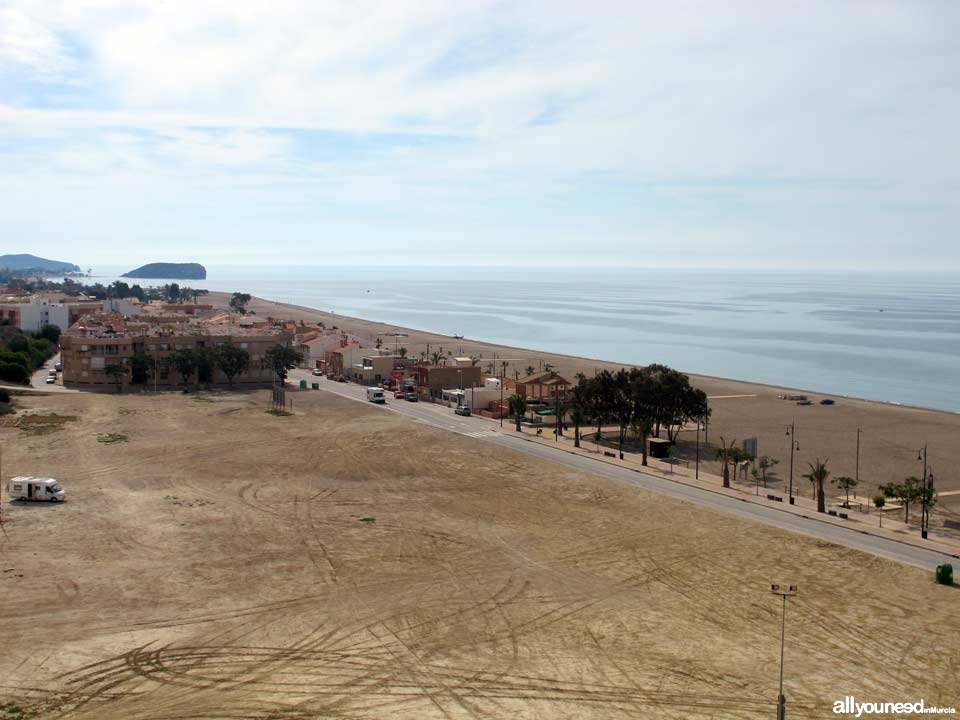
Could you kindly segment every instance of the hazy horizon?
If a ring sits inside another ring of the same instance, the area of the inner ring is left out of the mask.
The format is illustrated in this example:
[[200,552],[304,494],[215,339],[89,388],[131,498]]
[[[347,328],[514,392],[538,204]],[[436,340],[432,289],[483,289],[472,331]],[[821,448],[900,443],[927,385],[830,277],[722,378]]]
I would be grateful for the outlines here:
[[960,47],[953,38],[960,6],[937,2],[707,4],[691,2],[525,3],[479,2],[466,6],[428,1],[310,4],[256,0],[250,3],[8,0],[0,8],[0,252],[23,251],[85,265],[183,261],[256,264],[299,262],[358,264],[817,268],[960,269],[960,246],[952,239],[960,220],[960,92]]

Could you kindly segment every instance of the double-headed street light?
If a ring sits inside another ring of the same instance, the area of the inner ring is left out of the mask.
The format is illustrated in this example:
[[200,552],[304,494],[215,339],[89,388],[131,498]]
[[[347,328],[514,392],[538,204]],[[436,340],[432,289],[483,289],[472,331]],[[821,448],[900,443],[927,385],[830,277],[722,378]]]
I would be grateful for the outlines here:
[[771,584],[771,590],[772,594],[781,596],[783,600],[781,638],[780,672],[779,677],[779,691],[777,707],[777,720],[785,720],[786,716],[785,707],[785,698],[783,692],[784,656],[785,626],[785,620],[786,602],[788,597],[796,596],[798,592],[798,585],[791,585]]

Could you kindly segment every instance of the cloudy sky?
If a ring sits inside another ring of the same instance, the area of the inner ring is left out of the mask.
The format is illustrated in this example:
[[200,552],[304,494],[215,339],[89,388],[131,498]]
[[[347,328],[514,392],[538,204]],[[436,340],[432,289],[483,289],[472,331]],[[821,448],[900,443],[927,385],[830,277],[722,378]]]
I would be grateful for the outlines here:
[[957,2],[801,1],[532,2],[201,0],[0,0],[0,252],[29,252],[90,266],[175,259],[217,263],[385,263],[619,265],[915,267],[960,268],[960,43],[956,43],[960,6]]

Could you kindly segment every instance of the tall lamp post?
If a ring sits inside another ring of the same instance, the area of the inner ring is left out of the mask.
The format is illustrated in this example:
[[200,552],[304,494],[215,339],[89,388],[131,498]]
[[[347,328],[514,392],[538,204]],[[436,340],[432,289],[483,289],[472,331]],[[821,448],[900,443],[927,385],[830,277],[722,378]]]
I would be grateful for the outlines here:
[[799,446],[795,438],[795,420],[786,431],[786,435],[790,436],[790,464],[789,485],[788,496],[790,505],[795,503],[793,492],[794,457],[794,451],[799,450]]
[[918,453],[918,461],[922,459],[923,465],[922,481],[923,483],[923,491],[921,509],[921,537],[926,540],[928,535],[927,530],[929,519],[929,513],[928,509],[929,499],[927,496],[928,478],[927,446],[926,442]]
[[786,716],[786,712],[785,708],[786,702],[783,692],[784,660],[785,632],[785,622],[786,602],[788,597],[793,597],[797,595],[798,589],[798,585],[789,585],[771,584],[771,590],[772,594],[781,596],[783,601],[782,610],[781,641],[779,684],[779,690],[777,706],[777,720],[785,720]]

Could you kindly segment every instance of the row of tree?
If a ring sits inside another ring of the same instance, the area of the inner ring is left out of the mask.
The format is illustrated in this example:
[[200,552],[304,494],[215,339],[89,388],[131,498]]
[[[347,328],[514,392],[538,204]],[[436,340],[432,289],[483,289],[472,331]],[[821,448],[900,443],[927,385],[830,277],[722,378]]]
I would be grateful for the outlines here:
[[61,282],[39,278],[33,279],[15,278],[7,282],[8,286],[29,292],[50,291],[60,292],[73,297],[83,295],[98,299],[121,299],[132,298],[142,302],[157,300],[172,303],[196,302],[199,298],[208,294],[209,290],[179,286],[178,282],[161,285],[144,287],[138,284],[129,284],[121,279],[106,285],[101,283],[85,284],[65,276]]
[[[219,369],[231,388],[236,377],[249,370],[251,366],[251,357],[248,351],[235,344],[224,342],[210,347],[178,349],[166,356],[154,356],[140,351],[126,361],[107,365],[103,370],[114,382],[120,390],[123,379],[128,377],[131,385],[147,385],[155,373],[174,371],[180,377],[182,384],[187,385],[192,381],[202,385],[213,382],[215,369]],[[262,367],[271,369],[281,382],[285,380],[288,372],[302,361],[302,354],[285,344],[279,343],[267,349],[262,360]]]
[[57,344],[61,330],[55,325],[44,325],[38,332],[26,333],[10,325],[8,320],[4,324],[0,330],[0,381],[22,384],[27,383],[34,369],[39,367],[56,352]]
[[[576,448],[580,446],[581,426],[595,425],[598,441],[603,425],[613,423],[617,424],[620,456],[623,457],[623,443],[628,430],[632,431],[642,445],[643,465],[647,465],[647,441],[650,436],[659,437],[663,431],[671,442],[675,441],[681,428],[690,421],[703,422],[710,413],[705,393],[691,385],[688,375],[663,365],[655,364],[644,367],[625,369],[615,372],[604,370],[589,378],[581,374],[577,374],[577,383],[568,397],[557,403],[557,433],[563,435],[563,418],[569,417],[574,426]],[[520,421],[527,407],[526,399],[516,393],[509,400],[509,408],[520,430]]]

